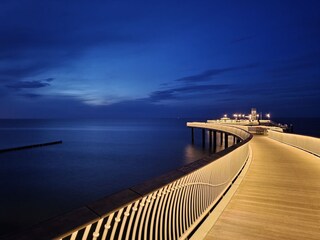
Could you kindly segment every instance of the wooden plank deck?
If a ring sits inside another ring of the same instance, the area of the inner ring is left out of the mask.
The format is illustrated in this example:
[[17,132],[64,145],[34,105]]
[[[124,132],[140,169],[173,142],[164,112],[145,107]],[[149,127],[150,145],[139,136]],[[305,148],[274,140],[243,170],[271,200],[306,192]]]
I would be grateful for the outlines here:
[[255,135],[251,142],[253,153],[253,160],[247,174],[240,185],[237,191],[217,221],[208,234],[205,239],[210,240],[216,239],[220,240],[261,239],[273,239],[277,240],[290,239],[309,239],[320,240],[320,158],[293,147],[283,144],[264,136]]

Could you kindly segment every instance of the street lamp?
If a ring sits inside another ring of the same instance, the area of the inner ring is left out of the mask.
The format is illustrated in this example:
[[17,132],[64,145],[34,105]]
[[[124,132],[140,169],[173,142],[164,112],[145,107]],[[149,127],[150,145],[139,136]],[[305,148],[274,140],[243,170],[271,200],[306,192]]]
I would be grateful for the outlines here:
[[266,113],[266,117],[270,120],[271,116],[269,112],[267,115]]

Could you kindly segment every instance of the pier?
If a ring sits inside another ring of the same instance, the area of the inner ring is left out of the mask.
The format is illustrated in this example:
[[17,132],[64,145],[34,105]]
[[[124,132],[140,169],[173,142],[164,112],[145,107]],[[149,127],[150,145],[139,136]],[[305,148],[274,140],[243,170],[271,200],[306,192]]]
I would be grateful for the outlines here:
[[253,154],[253,158],[247,173],[242,182],[215,223],[211,222],[207,222],[209,231],[203,233],[199,239],[213,240],[246,239],[320,239],[320,159],[313,154],[307,153],[302,150],[277,141],[265,136],[255,135],[250,143]]
[[8,152],[13,151],[23,150],[33,148],[42,147],[51,145],[62,144],[62,142],[60,139],[59,141],[55,141],[43,143],[35,144],[28,145],[15,147],[3,149],[0,149],[0,153]]
[[[13,235],[10,239],[59,239],[63,240],[76,239],[171,239],[175,240],[182,239],[282,239],[320,239],[320,139],[280,132],[270,129],[219,123],[207,123],[194,122],[186,124],[191,130],[191,143],[201,141],[204,147],[214,148],[219,142],[227,147],[222,151],[211,155],[163,175],[94,202],[61,216],[51,219],[23,232]],[[201,131],[201,139],[195,139],[195,131]],[[228,144],[230,140],[235,144],[231,146]]]

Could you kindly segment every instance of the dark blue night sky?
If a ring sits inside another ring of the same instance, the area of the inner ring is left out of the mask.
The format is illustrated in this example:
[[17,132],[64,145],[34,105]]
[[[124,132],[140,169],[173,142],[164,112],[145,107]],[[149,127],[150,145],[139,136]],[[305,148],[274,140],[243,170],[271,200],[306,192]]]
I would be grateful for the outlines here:
[[0,118],[58,118],[81,117],[196,117],[219,116],[226,112],[230,113],[248,111],[254,107],[278,117],[320,116],[320,0],[255,1],[213,1],[173,1],[121,1],[99,1],[69,0],[63,1],[1,0],[0,8]]

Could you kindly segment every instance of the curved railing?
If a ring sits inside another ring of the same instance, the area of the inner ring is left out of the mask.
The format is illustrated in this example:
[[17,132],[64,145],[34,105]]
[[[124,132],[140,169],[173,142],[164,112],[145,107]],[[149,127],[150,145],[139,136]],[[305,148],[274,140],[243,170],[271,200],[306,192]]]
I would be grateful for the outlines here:
[[269,131],[268,134],[269,137],[280,142],[299,148],[303,150],[314,154],[318,156],[320,156],[320,139],[318,138],[307,136],[294,134],[288,133],[283,133],[275,131]]
[[243,140],[248,138],[251,136],[249,132],[247,131],[248,127],[244,126],[235,126],[227,124],[223,124],[217,123],[217,124],[209,122],[205,123],[201,122],[188,122],[187,125],[189,127],[201,128],[210,129],[222,132],[226,132],[238,137],[242,139]]
[[24,232],[24,239],[47,239],[51,238],[60,239],[123,239],[127,240],[136,239],[150,240],[155,239],[185,239],[209,213],[228,188],[239,173],[249,157],[249,141],[253,135],[242,129],[218,124],[196,123],[187,123],[188,127],[211,129],[228,133],[241,138],[241,142],[228,148],[223,151],[204,158],[159,177],[95,202],[75,211],[42,224],[30,231]]

